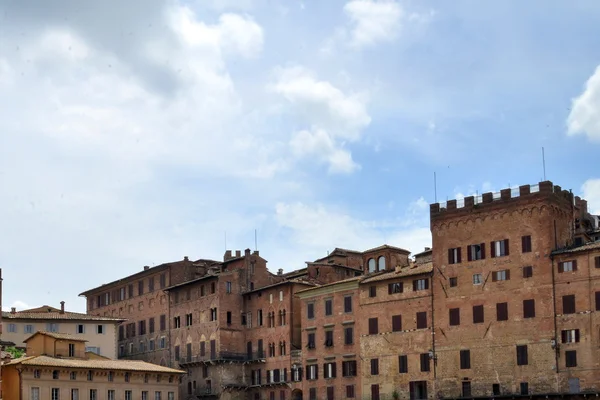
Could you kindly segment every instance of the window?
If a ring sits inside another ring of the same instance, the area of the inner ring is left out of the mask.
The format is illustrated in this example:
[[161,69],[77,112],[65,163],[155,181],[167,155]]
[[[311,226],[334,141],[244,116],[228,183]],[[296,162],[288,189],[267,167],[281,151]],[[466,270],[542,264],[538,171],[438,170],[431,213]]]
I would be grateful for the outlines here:
[[371,387],[371,400],[380,400],[379,385],[377,384],[372,384]]
[[449,280],[449,286],[452,287],[456,287],[458,282],[457,277],[450,277]]
[[306,368],[306,376],[307,380],[314,380],[318,379],[318,365],[314,364],[312,365],[308,365]]
[[377,359],[371,359],[370,362],[370,371],[371,375],[378,375],[379,373],[379,360]]
[[407,355],[399,355],[398,357],[399,369],[399,373],[408,373],[408,362]]
[[154,277],[149,277],[148,280],[148,287],[150,292],[153,291],[154,291],[154,284],[155,282]]
[[[47,323],[46,326],[46,331],[50,332],[57,333],[59,329],[59,325],[56,323]],[[9,327],[9,332],[10,330],[10,325]],[[15,327],[15,331],[16,333],[16,329]]]
[[232,323],[232,313],[231,311],[227,311],[226,316],[226,321],[227,325],[231,325]]
[[335,378],[336,376],[336,364],[335,362],[332,362],[328,363],[324,363],[324,368],[323,375],[324,373],[324,378],[328,379],[329,378]]
[[528,352],[527,345],[518,345],[516,346],[517,360],[517,365],[528,365]]
[[449,310],[449,325],[451,326],[455,326],[460,325],[460,309],[458,308],[454,308]]
[[417,324],[417,329],[423,329],[427,328],[427,312],[417,312],[416,316]]
[[307,345],[309,349],[313,349],[316,347],[315,342],[315,333],[308,333],[307,338]]
[[600,256],[596,256],[595,259],[595,268],[600,268]]
[[173,327],[175,329],[180,328],[181,326],[181,321],[180,316],[175,316],[173,322],[174,320]]
[[75,372],[70,372],[70,380],[76,380],[77,376],[77,373]]
[[375,285],[369,287],[369,297],[374,298],[372,297],[376,297],[377,293],[377,289]]
[[41,378],[41,370],[37,369],[36,369],[33,371],[33,375],[35,379],[37,379]]
[[413,291],[426,290],[429,288],[429,280],[427,279],[416,279],[418,280],[413,280]]
[[501,394],[500,391],[500,384],[496,384],[498,383],[492,385],[492,394],[495,396],[499,396]]
[[158,391],[155,391],[155,400],[161,400],[162,398],[162,392]]
[[576,310],[575,295],[566,295],[562,297],[563,314],[572,314],[576,312]]
[[473,261],[485,259],[485,243],[479,243],[481,244],[477,244],[469,245],[467,247],[467,251],[468,261]]
[[216,286],[215,282],[211,282],[211,294],[214,294],[216,291]]
[[469,369],[471,368],[470,355],[470,350],[460,350],[460,368],[463,369]]
[[329,299],[325,300],[325,315],[327,316],[331,316],[333,313],[333,301],[332,299]]
[[150,317],[152,318],[149,318],[148,323],[149,329],[149,333],[154,333],[154,325],[155,321],[154,317]]
[[142,295],[144,292],[144,283],[142,280],[138,282],[138,295]]
[[79,334],[84,334],[85,332],[85,325],[81,324],[78,324],[76,328],[76,333]]
[[229,281],[227,281],[226,284],[226,293],[232,293],[232,283]]
[[317,400],[317,389],[315,388],[310,388],[309,391],[309,400]]
[[308,303],[307,306],[307,318],[310,319],[314,319],[315,315],[314,314],[314,303]]
[[476,305],[474,306],[473,307],[473,323],[483,323],[484,321],[484,306],[482,305]]
[[343,361],[342,364],[342,376],[344,377],[348,377],[357,376],[357,364],[356,360],[351,360],[349,361]]
[[493,258],[497,257],[508,256],[509,254],[509,240],[507,239],[503,239],[505,240],[495,241],[491,242],[491,257]]
[[79,389],[75,388],[71,389],[71,400],[79,400]]
[[166,339],[163,335],[162,338],[161,336],[159,342],[159,346],[162,350],[163,349],[166,347]]
[[532,247],[531,236],[529,235],[525,236],[522,236],[522,253],[527,253],[532,251]]
[[148,345],[148,349],[151,351],[155,350],[155,341],[154,339],[150,339]]
[[565,367],[569,368],[572,367],[576,367],[577,365],[577,352],[574,350],[567,350],[569,351],[565,351]]
[[497,303],[496,305],[497,317],[497,321],[504,321],[508,320],[508,303],[504,302],[505,303]]
[[[188,313],[190,314],[186,314],[186,326],[191,326],[193,324],[193,320],[192,313]],[[144,326],[145,325],[145,321],[140,321],[143,322],[144,322]],[[141,332],[140,333],[141,335]]]
[[53,370],[52,375],[52,379],[57,380],[59,379],[60,374],[58,370]]
[[370,335],[374,334],[378,334],[378,318],[369,318],[368,321],[368,332]]
[[523,300],[523,317],[526,318],[534,318],[535,316],[535,300],[533,299],[526,299],[528,300]]
[[531,266],[526,266],[524,267],[523,268],[523,278],[531,278],[533,275],[533,267]]
[[510,270],[503,270],[499,271],[493,271],[492,274],[492,280],[493,282],[500,281],[510,280]]
[[347,313],[351,313],[352,311],[352,296],[345,296],[344,299],[344,312]]
[[403,283],[401,282],[396,282],[388,284],[388,294],[395,294],[402,293],[403,291]]
[[345,327],[344,330],[344,343],[345,345],[349,345],[353,344],[353,327]]
[[166,314],[165,316],[164,314],[160,316],[160,330],[162,331],[166,330]]
[[482,274],[478,273],[474,274],[473,275],[473,285],[479,285],[483,283],[482,276]]
[[461,249],[460,247],[458,248],[450,248],[448,251],[448,263],[450,264],[454,264],[461,263]]
[[180,359],[180,346],[175,346],[174,349],[174,356],[176,361],[179,361]]
[[96,400],[98,399],[97,394],[97,389],[90,389],[89,396],[89,400]]
[[596,292],[595,293],[595,307],[596,311],[600,311],[600,291]]
[[[107,400],[115,400],[115,390],[108,390],[107,396]],[[126,392],[127,394],[127,391]]]
[[383,271],[386,269],[386,265],[385,258],[384,256],[380,256],[378,259],[378,269],[379,271]]
[[558,265],[558,272],[560,273],[577,271],[577,260],[573,260],[571,261],[560,262]]
[[573,329],[571,330],[562,330],[561,333],[561,338],[562,343],[575,343],[580,341],[580,334],[579,329]]
[[471,397],[471,382],[469,381],[462,381],[462,396],[465,397]]
[[52,388],[51,391],[51,400],[60,400],[60,389],[58,388]]
[[327,330],[329,331],[325,331],[325,346],[328,347],[333,347],[334,343],[333,335],[333,331],[331,330]]
[[420,366],[421,372],[429,372],[430,370],[430,360],[429,353],[424,353],[420,354]]
[[75,344],[71,343],[69,343],[68,346],[68,356],[70,357],[74,357],[75,355]]
[[368,271],[369,273],[376,272],[376,264],[375,259],[371,258],[368,261]]
[[32,387],[31,390],[31,400],[40,400],[40,392],[39,387]]
[[520,393],[521,395],[525,395],[529,394],[528,382],[521,382],[520,385]]
[[280,302],[283,301],[284,293],[285,292],[281,291],[279,293],[279,300]]
[[346,388],[346,397],[349,398],[354,398],[355,396],[355,389],[354,385],[347,385]]
[[393,332],[397,332],[402,331],[402,322],[401,315],[396,315],[392,316],[392,330]]

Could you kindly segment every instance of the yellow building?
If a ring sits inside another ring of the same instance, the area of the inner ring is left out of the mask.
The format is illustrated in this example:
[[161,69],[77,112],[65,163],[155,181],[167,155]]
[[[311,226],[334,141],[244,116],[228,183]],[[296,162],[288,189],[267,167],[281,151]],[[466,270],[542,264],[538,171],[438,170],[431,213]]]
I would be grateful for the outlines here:
[[86,350],[110,358],[117,359],[117,327],[124,319],[91,315],[66,311],[62,301],[60,309],[45,305],[37,308],[18,311],[13,307],[10,312],[2,312],[2,340],[14,342],[17,347],[25,347],[24,341],[37,331],[58,332],[72,334],[87,341]]
[[85,340],[68,334],[45,332],[38,332],[25,340],[27,356],[9,362],[3,366],[3,393],[5,399],[16,400],[135,400],[177,400],[179,377],[186,372],[140,361],[118,360],[105,359],[96,355],[88,359],[85,349]]

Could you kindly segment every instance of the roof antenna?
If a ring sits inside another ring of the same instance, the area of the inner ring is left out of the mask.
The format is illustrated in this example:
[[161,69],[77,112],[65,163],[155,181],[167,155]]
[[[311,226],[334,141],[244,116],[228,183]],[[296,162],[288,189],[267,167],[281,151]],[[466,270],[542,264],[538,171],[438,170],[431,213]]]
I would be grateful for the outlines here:
[[545,182],[546,180],[546,173],[545,158],[545,154],[544,147],[542,147],[542,152],[543,170],[543,176]]
[[225,252],[226,250],[227,252],[227,235],[225,230],[224,235]]
[[255,251],[258,251],[257,246],[257,229],[255,229]]
[[437,185],[436,172],[434,171],[434,203],[437,203]]

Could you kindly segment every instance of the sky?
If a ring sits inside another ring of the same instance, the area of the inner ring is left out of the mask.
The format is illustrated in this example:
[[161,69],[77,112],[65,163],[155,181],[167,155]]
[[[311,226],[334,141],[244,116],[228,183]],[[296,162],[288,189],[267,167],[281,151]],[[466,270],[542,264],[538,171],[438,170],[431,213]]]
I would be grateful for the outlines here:
[[364,250],[386,243],[418,253],[430,244],[429,204],[435,202],[434,172],[437,178],[437,201],[543,181],[542,146],[545,152],[546,178],[588,199],[591,211],[600,214],[600,1],[518,1],[266,0],[107,0],[102,2],[7,0],[0,2],[0,267],[3,273],[2,309],[58,305],[62,299],[70,311],[85,311],[83,291],[165,262],[204,258],[221,260],[225,249],[255,249],[255,240],[271,271],[296,269],[338,247]]

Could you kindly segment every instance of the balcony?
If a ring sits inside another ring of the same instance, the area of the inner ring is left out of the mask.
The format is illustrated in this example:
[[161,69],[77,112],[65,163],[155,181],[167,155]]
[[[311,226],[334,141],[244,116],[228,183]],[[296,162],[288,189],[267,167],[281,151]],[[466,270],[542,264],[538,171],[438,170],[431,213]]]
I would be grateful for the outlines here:
[[219,392],[217,388],[210,386],[207,386],[203,387],[197,387],[193,392],[196,397],[201,398],[218,398],[220,393]]
[[191,366],[195,364],[217,363],[222,362],[236,362],[245,363],[264,360],[264,352],[257,352],[248,354],[246,353],[239,353],[222,351],[224,352],[213,353],[213,354],[208,353],[204,355],[194,355],[182,357],[178,360],[179,365],[183,367],[186,366]]

